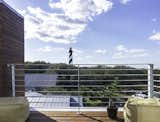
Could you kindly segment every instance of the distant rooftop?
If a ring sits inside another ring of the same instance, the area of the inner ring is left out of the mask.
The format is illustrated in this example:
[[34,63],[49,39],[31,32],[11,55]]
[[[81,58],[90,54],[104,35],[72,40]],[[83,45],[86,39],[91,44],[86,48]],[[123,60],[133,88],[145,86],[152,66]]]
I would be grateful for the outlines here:
[[37,92],[30,91],[26,91],[28,92],[25,92],[25,95],[30,103],[30,108],[35,109],[39,108],[43,109],[47,109],[62,108],[77,107],[79,105],[81,107],[83,107],[83,97],[81,96],[79,97],[80,101],[79,103],[78,100],[78,96],[62,95],[44,95]]
[[0,0],[0,4],[3,4],[13,12],[17,15],[22,18],[25,18],[23,16],[14,9],[3,0]]
[[50,86],[51,87],[56,86],[57,77],[59,77],[57,75],[53,74],[43,74],[37,73],[35,74],[25,74],[25,86],[28,87],[49,87]]

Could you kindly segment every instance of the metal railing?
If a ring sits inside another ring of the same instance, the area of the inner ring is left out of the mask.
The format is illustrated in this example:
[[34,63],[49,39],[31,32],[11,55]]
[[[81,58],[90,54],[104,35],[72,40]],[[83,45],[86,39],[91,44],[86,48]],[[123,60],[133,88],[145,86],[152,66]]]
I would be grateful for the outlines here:
[[109,101],[109,97],[102,94],[103,89],[108,86],[112,85],[113,81],[117,83],[117,92],[115,89],[115,96],[112,97],[113,101],[117,106],[122,107],[128,98],[133,95],[140,94],[146,96],[150,98],[154,96],[159,97],[160,91],[159,93],[160,85],[159,87],[160,81],[160,74],[159,69],[154,69],[153,64],[77,64],[73,65],[59,64],[11,64],[12,82],[12,90],[13,96],[19,93],[24,93],[28,99],[32,108],[53,108],[51,109],[58,108],[78,108],[79,112],[81,108],[96,107],[105,107]]
[[159,99],[160,95],[160,68],[158,67],[159,68],[155,68],[153,72],[154,72],[153,75],[153,81],[154,81],[152,85],[153,85],[153,92],[154,96],[158,97]]

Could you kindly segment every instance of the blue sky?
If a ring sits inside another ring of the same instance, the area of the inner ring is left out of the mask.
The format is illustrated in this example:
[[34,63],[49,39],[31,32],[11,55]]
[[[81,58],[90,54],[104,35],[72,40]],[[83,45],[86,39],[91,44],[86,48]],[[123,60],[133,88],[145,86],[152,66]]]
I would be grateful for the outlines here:
[[160,58],[160,13],[159,15],[160,7],[160,0],[15,0],[5,0],[7,3],[23,15],[25,19],[25,61],[32,61],[41,60],[54,63],[60,63],[58,62],[68,63],[68,50],[71,45],[74,50],[73,60],[75,64],[80,63],[106,63],[150,63],[159,64]]

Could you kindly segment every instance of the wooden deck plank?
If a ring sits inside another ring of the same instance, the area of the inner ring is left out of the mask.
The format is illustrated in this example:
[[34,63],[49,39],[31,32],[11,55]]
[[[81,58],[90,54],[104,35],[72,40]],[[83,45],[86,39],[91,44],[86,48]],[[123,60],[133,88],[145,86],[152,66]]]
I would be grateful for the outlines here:
[[106,112],[83,112],[80,114],[75,113],[77,112],[31,112],[29,121],[27,122],[123,122],[123,113],[121,112],[118,113],[118,118],[116,120],[112,120],[108,117]]

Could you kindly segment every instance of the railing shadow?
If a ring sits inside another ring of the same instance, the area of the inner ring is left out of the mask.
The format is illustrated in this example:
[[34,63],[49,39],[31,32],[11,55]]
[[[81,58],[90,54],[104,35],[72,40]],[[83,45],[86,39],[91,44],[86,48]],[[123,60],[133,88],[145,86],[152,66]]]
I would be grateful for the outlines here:
[[105,121],[112,122],[124,122],[123,118],[119,113],[117,118],[113,120],[113,119],[108,118],[107,113],[106,115],[104,114],[96,114],[92,113],[94,114],[90,113],[89,115],[86,113],[82,113],[78,114],[74,113],[65,113],[65,112],[53,114],[51,113],[52,114],[42,113],[37,111],[35,112],[31,112],[30,116],[28,120],[25,122],[59,122],[59,120],[62,120],[66,122],[72,121],[79,122],[76,120],[82,120],[86,122],[94,121],[95,122],[105,122],[103,121],[107,122]]
[[118,122],[124,122],[124,119],[117,117],[116,119],[112,119]]
[[37,111],[35,112],[31,112],[29,117],[27,121],[26,119],[26,122],[58,122],[49,116],[46,116],[46,115]]
[[102,122],[104,121],[94,118],[94,117],[83,114],[79,114],[82,116],[90,119],[98,122]]
[[[90,116],[83,114],[79,114],[82,116],[90,119],[94,121],[101,122],[105,122],[92,116]],[[113,119],[113,121],[120,122],[124,122],[124,119],[118,117],[115,119]]]

